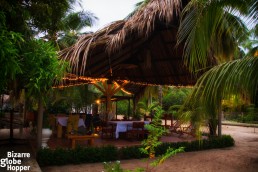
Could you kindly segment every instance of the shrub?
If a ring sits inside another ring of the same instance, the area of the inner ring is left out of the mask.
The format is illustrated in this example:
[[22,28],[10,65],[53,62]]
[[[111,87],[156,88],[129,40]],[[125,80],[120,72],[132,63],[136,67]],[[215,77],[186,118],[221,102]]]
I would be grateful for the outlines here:
[[119,159],[136,159],[145,158],[149,156],[143,153],[139,150],[142,146],[133,146],[131,147],[123,147],[119,149]]
[[[63,149],[59,148],[55,150],[45,148],[40,150],[37,155],[37,160],[40,166],[62,165],[69,164],[89,163],[100,162],[108,162],[117,160],[128,159],[136,159],[145,158],[149,156],[139,151],[142,146],[124,147],[119,149],[114,146],[110,145],[109,146],[99,147],[76,147],[76,149]],[[160,144],[162,145],[157,146],[155,150],[156,156],[162,155],[166,153],[167,149],[172,148],[177,149],[184,146],[184,151],[186,152],[202,150],[218,148],[223,148],[227,147],[234,146],[234,140],[231,136],[227,135],[223,135],[222,137],[215,137],[203,140],[198,140],[190,142],[165,143]]]
[[54,150],[53,150],[46,148],[39,150],[37,156],[37,160],[40,166],[61,165],[70,164],[91,163],[95,162],[112,161],[116,160],[118,156],[118,150],[116,147],[112,146],[107,146],[103,147],[76,147],[76,149],[68,149],[58,148]]

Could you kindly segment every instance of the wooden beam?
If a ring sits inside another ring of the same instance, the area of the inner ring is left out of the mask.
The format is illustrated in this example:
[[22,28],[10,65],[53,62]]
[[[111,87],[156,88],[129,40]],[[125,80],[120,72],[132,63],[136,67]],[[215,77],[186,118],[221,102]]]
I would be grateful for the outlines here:
[[106,92],[105,89],[103,89],[100,85],[99,87],[98,83],[92,83],[95,87],[105,95]]

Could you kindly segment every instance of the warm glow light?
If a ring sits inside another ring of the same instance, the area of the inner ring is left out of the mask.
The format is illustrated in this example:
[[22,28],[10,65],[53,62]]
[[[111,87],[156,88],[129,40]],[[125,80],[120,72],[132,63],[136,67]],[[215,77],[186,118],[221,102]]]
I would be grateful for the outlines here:
[[99,99],[95,101],[97,102],[95,103],[100,104],[100,100]]
[[[131,95],[132,93],[128,91],[127,91],[123,88],[121,88],[121,92],[122,91],[127,94]],[[113,83],[118,87],[121,86],[116,82]],[[125,83],[128,83],[128,81],[126,80],[122,81]]]
[[[109,80],[106,78],[94,78],[82,76],[77,76],[73,74],[68,74],[67,76],[63,78],[63,81],[61,85],[57,85],[52,87],[55,88],[63,88],[67,87],[76,86],[87,84],[92,84],[98,82],[103,82]],[[144,82],[138,82],[126,80],[115,80],[118,81],[113,83],[118,87],[121,86],[116,82],[128,83],[136,85],[149,86],[157,86],[160,84],[152,84]],[[166,84],[166,86],[184,87],[192,88],[194,86],[184,86],[180,85]],[[122,91],[127,94],[133,94],[127,91],[123,88],[121,88],[121,92]],[[69,83],[69,80],[70,81],[75,82],[73,83]],[[68,83],[66,83],[67,81]],[[79,83],[76,83],[77,82]]]

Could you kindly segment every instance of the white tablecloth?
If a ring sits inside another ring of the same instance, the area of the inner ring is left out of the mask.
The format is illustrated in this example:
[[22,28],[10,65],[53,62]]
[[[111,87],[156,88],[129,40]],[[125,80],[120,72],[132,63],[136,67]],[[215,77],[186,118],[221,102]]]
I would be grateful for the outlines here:
[[[68,117],[57,117],[57,123],[61,125],[62,126],[67,126]],[[81,118],[79,118],[78,127],[82,127],[81,126],[85,127],[85,124],[83,119]]]
[[[132,126],[132,123],[135,122],[140,122],[138,121],[110,121],[107,123],[112,124],[116,124],[116,130],[115,135],[116,133],[116,138],[119,138],[119,132],[126,132],[127,130],[127,126]],[[149,124],[151,122],[149,121],[144,121],[145,124]]]

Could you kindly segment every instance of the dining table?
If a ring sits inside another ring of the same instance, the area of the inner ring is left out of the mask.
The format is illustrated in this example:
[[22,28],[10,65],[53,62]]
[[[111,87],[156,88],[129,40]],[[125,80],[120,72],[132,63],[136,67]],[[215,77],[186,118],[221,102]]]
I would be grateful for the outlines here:
[[[61,138],[63,133],[63,127],[66,127],[67,126],[68,118],[69,117],[63,116],[61,117],[56,117],[57,127],[57,138]],[[85,124],[84,120],[81,118],[79,118],[78,127],[86,127]]]
[[129,126],[132,126],[133,122],[145,122],[143,123],[148,124],[151,122],[149,121],[108,121],[108,124],[116,125],[115,136],[116,139],[120,138],[119,137],[119,133],[122,132],[127,132],[127,129],[131,127]]

